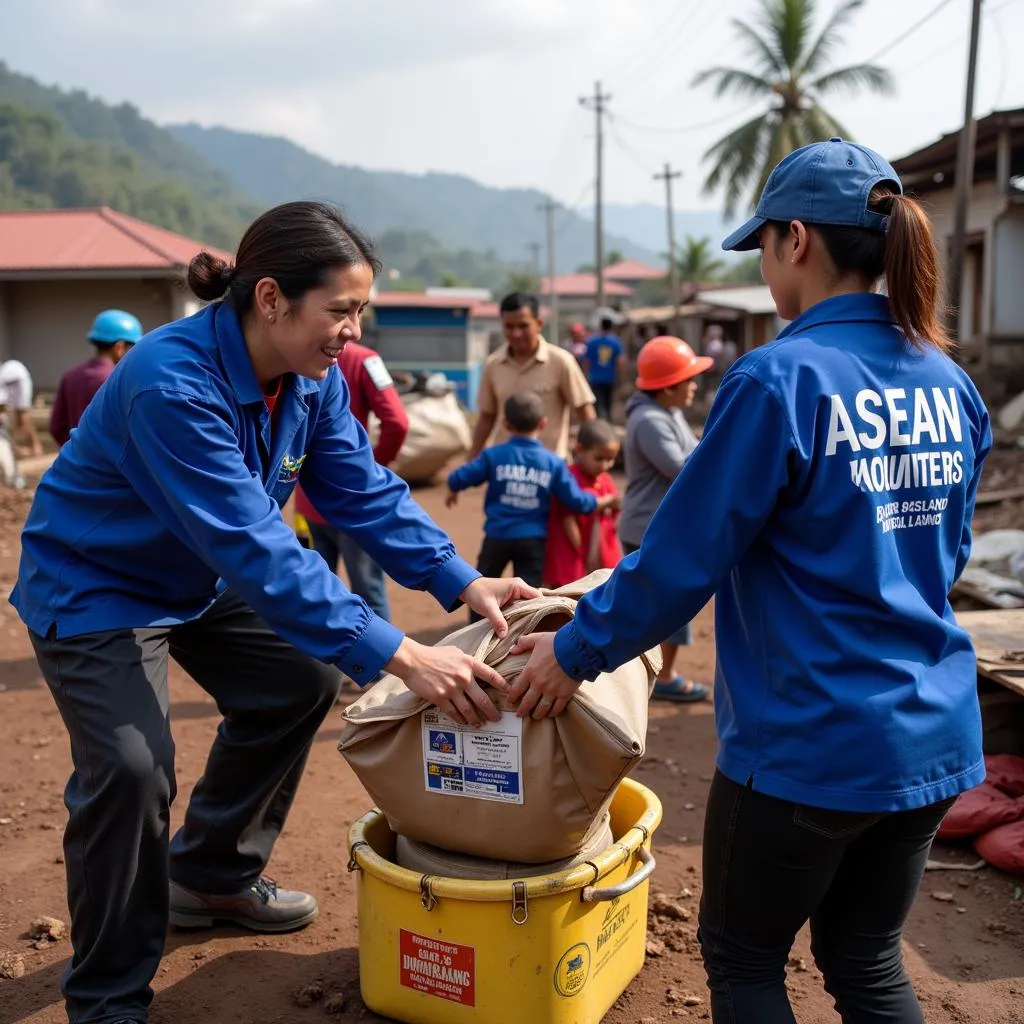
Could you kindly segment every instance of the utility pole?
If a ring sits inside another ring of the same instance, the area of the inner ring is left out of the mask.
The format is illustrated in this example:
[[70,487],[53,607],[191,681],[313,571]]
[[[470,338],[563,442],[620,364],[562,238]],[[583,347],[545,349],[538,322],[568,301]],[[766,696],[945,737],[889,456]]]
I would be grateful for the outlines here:
[[547,259],[549,290],[548,296],[549,310],[549,340],[557,345],[560,339],[558,297],[555,286],[556,270],[555,247],[555,213],[559,205],[555,200],[548,199],[537,208],[545,214]]
[[655,180],[665,180],[668,241],[669,278],[673,311],[673,332],[678,335],[679,331],[678,315],[680,291],[679,270],[676,252],[674,216],[672,196],[672,181],[682,177],[682,171],[672,171],[670,163],[666,162],[662,173],[653,175]]
[[974,100],[982,0],[972,0],[972,16],[966,88],[964,124],[959,138],[957,167],[955,181],[954,235],[950,257],[948,302],[953,313],[955,328],[955,338],[962,343],[968,326],[964,323],[961,306],[963,273],[966,249],[966,231],[968,206],[973,183],[976,131],[976,124],[974,116]]
[[598,306],[604,306],[605,299],[603,273],[604,269],[603,206],[603,116],[606,112],[604,104],[611,99],[611,94],[602,93],[600,80],[595,85],[594,95],[590,97],[581,97],[579,101],[584,107],[595,111],[596,129],[596,150],[595,249],[596,301]]
[[532,254],[532,260],[531,264],[533,271],[535,277],[540,278],[540,259],[541,243],[537,242],[532,242],[527,245]]

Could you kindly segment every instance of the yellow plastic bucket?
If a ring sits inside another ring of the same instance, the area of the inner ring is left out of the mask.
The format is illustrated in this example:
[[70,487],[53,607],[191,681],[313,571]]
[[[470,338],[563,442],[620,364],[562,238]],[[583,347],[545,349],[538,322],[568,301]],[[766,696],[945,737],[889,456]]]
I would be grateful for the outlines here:
[[593,860],[566,871],[518,880],[480,881],[421,875],[393,863],[395,838],[381,812],[375,809],[354,822],[349,833],[350,870],[357,870],[360,982],[363,1001],[375,1013],[409,1024],[524,1024],[597,1024],[644,965],[649,880],[656,864],[650,851],[652,837],[662,818],[661,802],[652,791],[628,778],[620,784],[611,806],[612,831],[617,841]]

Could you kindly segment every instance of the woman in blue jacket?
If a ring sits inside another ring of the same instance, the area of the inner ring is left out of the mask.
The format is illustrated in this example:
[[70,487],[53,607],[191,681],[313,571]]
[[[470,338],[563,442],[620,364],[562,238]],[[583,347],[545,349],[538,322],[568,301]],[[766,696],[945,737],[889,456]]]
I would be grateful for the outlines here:
[[[447,610],[463,602],[506,632],[501,604],[538,593],[518,580],[486,580],[456,555],[449,538],[414,504],[403,481],[376,464],[365,433],[349,412],[347,388],[335,360],[347,341],[356,341],[378,262],[369,244],[329,205],[301,202],[275,208],[254,221],[240,243],[234,266],[203,252],[189,266],[189,285],[201,300],[217,300],[195,315],[152,331],[118,364],[41,482],[25,527],[19,578],[11,599],[27,626],[43,673],[70,734],[74,769],[65,794],[70,816],[64,842],[74,954],[63,982],[69,1017],[80,1024],[145,1022],[167,923],[196,927],[224,920],[271,933],[302,927],[318,914],[313,896],[281,889],[261,876],[300,780],[313,737],[337,696],[341,670],[364,685],[385,669],[456,719],[474,724],[498,714],[474,677],[504,689],[500,675],[454,648],[428,648],[409,639],[352,595],[316,553],[302,548],[280,513],[298,478],[320,512],[404,586],[429,591]],[[175,790],[167,679],[169,655],[215,698],[224,717],[203,775],[194,788],[183,827],[169,843],[169,809]]]
[[[910,1024],[923,1019],[901,959],[901,936],[938,825],[954,798],[984,779],[975,659],[969,636],[957,624],[947,596],[969,556],[974,498],[991,439],[988,415],[971,380],[947,355],[953,345],[936,317],[939,283],[937,252],[926,216],[880,155],[835,138],[794,152],[771,173],[753,218],[723,244],[727,250],[761,248],[762,274],[787,325],[776,341],[743,357],[724,378],[701,441],[656,513],[637,552],[624,560],[606,584],[580,600],[575,620],[556,633],[526,639],[532,659],[511,693],[523,714],[558,715],[579,683],[630,659],[690,620],[714,594],[718,661],[715,698],[719,751],[706,813],[700,935],[716,1023],[792,1024],[785,986],[786,959],[797,931],[810,920],[813,952],[844,1022]],[[888,295],[875,292],[884,277]]]

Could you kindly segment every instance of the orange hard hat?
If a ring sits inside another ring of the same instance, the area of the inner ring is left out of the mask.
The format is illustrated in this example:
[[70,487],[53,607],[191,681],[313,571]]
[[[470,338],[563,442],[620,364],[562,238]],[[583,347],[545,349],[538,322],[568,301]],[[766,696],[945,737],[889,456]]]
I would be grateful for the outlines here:
[[709,369],[714,363],[713,358],[696,355],[688,344],[678,337],[662,335],[651,339],[641,348],[637,360],[637,372],[636,387],[641,390],[652,391],[670,387],[692,378]]

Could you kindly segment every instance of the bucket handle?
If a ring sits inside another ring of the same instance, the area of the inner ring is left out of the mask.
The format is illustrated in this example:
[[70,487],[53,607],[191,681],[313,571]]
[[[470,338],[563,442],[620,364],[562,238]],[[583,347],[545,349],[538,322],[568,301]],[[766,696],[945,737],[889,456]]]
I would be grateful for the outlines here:
[[640,870],[631,875],[622,882],[616,885],[604,887],[586,886],[581,890],[581,902],[588,903],[608,901],[620,898],[634,889],[650,878],[656,867],[656,861],[652,853],[643,846],[637,849],[637,856],[643,865]]

